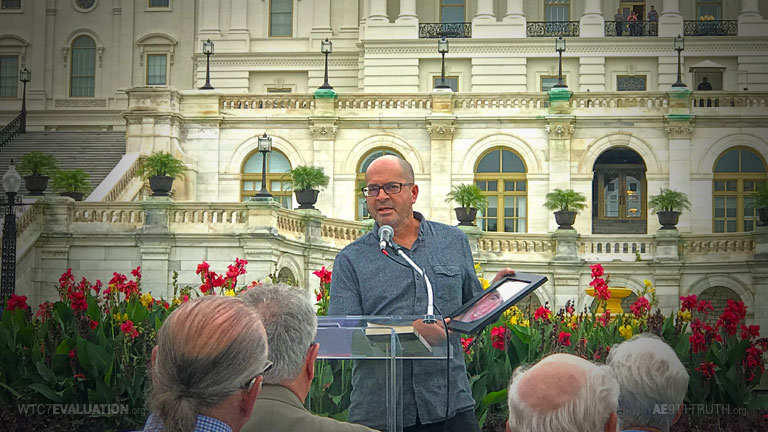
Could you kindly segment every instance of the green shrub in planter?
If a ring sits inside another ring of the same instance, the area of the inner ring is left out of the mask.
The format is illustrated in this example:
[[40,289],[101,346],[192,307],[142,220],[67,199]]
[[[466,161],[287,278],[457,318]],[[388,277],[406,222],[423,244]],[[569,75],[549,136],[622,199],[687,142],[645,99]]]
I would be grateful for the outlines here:
[[57,171],[53,176],[51,184],[53,189],[60,191],[62,195],[70,196],[78,201],[81,200],[84,194],[90,191],[91,187],[89,180],[90,175],[82,169],[78,168],[77,169]]
[[466,209],[475,208],[483,212],[487,207],[487,198],[483,195],[481,190],[474,184],[461,184],[453,186],[451,191],[446,196],[446,202],[453,202]]
[[544,205],[548,210],[553,211],[577,212],[586,208],[586,197],[582,194],[571,189],[564,190],[560,189],[555,189],[554,191],[549,193],[545,196],[546,200]]
[[669,189],[661,189],[660,194],[650,197],[648,204],[654,214],[655,213],[665,211],[670,212],[674,211],[681,212],[684,210],[690,210],[691,205],[686,194],[684,193]]
[[296,166],[290,173],[294,191],[303,190],[317,190],[328,186],[330,178],[325,174],[323,168],[321,168],[310,166]]
[[19,165],[18,170],[22,175],[51,176],[58,170],[57,162],[54,156],[50,154],[38,151],[34,151],[26,153],[22,157]]
[[148,156],[141,162],[140,169],[141,175],[145,178],[149,178],[155,176],[165,176],[175,178],[181,175],[186,171],[186,167],[181,160],[175,158],[171,153],[165,152],[157,152]]

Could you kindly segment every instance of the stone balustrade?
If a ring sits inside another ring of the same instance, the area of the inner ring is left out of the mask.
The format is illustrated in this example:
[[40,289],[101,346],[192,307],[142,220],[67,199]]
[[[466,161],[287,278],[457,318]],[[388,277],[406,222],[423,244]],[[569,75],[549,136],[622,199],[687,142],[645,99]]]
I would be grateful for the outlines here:
[[586,260],[603,261],[608,260],[635,261],[653,259],[655,251],[655,241],[653,235],[582,235],[580,239],[579,248],[579,252]]
[[754,236],[750,233],[722,233],[715,236],[703,235],[692,235],[683,237],[681,244],[681,251],[684,256],[701,255],[706,255],[715,253],[744,256],[753,254],[755,252],[756,244]]
[[358,110],[386,110],[390,109],[395,110],[432,110],[432,100],[430,95],[406,94],[378,94],[352,93],[350,94],[339,94],[335,101],[335,108],[341,110],[349,109]]
[[540,110],[546,108],[548,100],[548,95],[544,93],[506,93],[502,94],[494,93],[457,93],[453,99],[453,108],[459,110],[483,110],[496,109],[519,110]]
[[734,107],[754,110],[759,110],[764,113],[768,110],[768,93],[760,92],[750,92],[738,93],[719,91],[697,91],[691,93],[690,100],[690,108],[697,112],[706,112],[706,109],[717,108],[727,108],[732,111]]
[[314,109],[315,103],[311,94],[269,94],[234,95],[222,96],[220,99],[220,110],[307,110]]
[[669,105],[669,95],[665,92],[575,92],[570,102],[572,110],[609,109],[619,109],[623,108],[642,109],[663,113],[667,112]]

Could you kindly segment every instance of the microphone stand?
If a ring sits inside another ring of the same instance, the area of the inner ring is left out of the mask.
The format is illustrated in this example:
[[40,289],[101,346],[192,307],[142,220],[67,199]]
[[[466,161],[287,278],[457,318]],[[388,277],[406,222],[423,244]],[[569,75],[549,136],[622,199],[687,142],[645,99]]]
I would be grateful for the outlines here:
[[[433,324],[437,322],[434,313],[434,292],[431,283],[426,274],[422,269],[403,252],[402,248],[395,245],[394,242],[389,241],[389,246],[393,248],[399,256],[403,258],[418,274],[424,278],[426,284],[428,300],[427,311],[423,318],[423,322],[426,324]],[[385,249],[381,249],[385,255],[389,256]]]

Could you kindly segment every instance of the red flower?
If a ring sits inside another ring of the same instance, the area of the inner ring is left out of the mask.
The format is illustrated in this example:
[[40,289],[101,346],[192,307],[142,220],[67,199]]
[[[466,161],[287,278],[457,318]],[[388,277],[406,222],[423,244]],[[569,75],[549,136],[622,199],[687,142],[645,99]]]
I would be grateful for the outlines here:
[[202,274],[200,273],[207,274],[208,272],[210,267],[208,263],[204,261],[204,262],[198,265],[197,267],[196,274]]
[[313,274],[319,277],[320,279],[321,284],[330,284],[331,282],[332,272],[327,270],[326,270],[325,266],[322,266],[321,270],[314,271]]
[[90,324],[91,329],[96,329],[98,327],[99,323],[98,321],[92,320],[91,319]]
[[551,311],[548,309],[542,306],[535,311],[534,316],[534,320],[537,320],[543,317],[545,319],[549,319],[550,317]]
[[35,316],[41,318],[41,321],[44,322],[52,317],[53,309],[53,304],[50,302],[44,302],[39,305],[39,309]]
[[717,324],[717,328],[724,328],[727,333],[732,336],[736,334],[739,323],[743,320],[746,315],[746,308],[742,301],[736,302],[731,299],[728,299],[726,308],[718,320]]
[[141,266],[137,266],[136,268],[131,271],[131,273],[135,278],[140,279],[142,278],[141,270]]
[[714,377],[715,371],[715,366],[713,362],[702,362],[695,370],[701,373],[705,379],[709,380]]
[[681,306],[681,310],[684,311],[688,310],[693,311],[696,307],[697,309],[697,297],[696,295],[693,295],[685,297],[680,297],[681,302],[682,302]]
[[505,347],[506,332],[506,328],[502,326],[498,326],[491,329],[491,334],[492,346],[500,351],[504,351]]
[[601,276],[604,274],[604,270],[601,264],[590,265],[590,267],[593,279]]
[[63,288],[73,283],[74,283],[74,275],[72,274],[72,270],[73,269],[69,268],[68,269],[65,273],[63,273],[59,279],[59,283],[62,288]]
[[318,301],[318,302],[322,299],[323,293],[321,292],[317,292],[316,301]]
[[73,375],[74,378],[85,379],[86,379],[86,376],[82,373],[77,373]]
[[463,346],[463,348],[466,353],[469,353],[469,347],[473,340],[473,338],[462,338],[460,339]]
[[563,346],[569,346],[571,345],[570,336],[571,338],[571,333],[563,332],[561,331],[558,336],[558,342]]
[[703,313],[708,315],[709,311],[713,311],[714,309],[710,301],[701,300],[698,304],[697,307],[698,312]]
[[637,301],[630,305],[630,308],[634,315],[639,318],[640,317],[650,310],[650,304],[648,300],[644,297],[640,297]]
[[92,287],[92,288],[95,292],[95,295],[98,295],[103,285],[101,281],[100,280],[96,280],[96,282]]
[[600,300],[607,300],[611,297],[611,293],[604,279],[600,278],[596,278],[588,284],[593,287],[596,293],[596,297]]
[[601,316],[597,317],[597,321],[600,322],[603,327],[607,326],[610,322],[611,315],[610,310],[606,309]]
[[27,300],[27,296],[20,296],[12,293],[10,298],[7,302],[6,309],[8,311],[18,310],[17,309],[25,310],[30,309],[26,302]]
[[760,335],[760,325],[751,325],[749,326],[741,325],[741,329],[742,331],[741,335],[741,339],[744,340],[752,338],[758,338]]
[[133,339],[139,335],[138,331],[135,329],[134,324],[131,320],[127,320],[125,323],[121,324],[120,328],[122,332],[129,336]]
[[74,291],[68,296],[71,301],[71,306],[72,310],[76,311],[80,310],[81,311],[85,311],[88,307],[86,298],[85,294],[81,291]]
[[689,338],[689,340],[693,353],[696,353],[705,351],[707,347],[706,339],[702,333],[694,331],[692,335]]

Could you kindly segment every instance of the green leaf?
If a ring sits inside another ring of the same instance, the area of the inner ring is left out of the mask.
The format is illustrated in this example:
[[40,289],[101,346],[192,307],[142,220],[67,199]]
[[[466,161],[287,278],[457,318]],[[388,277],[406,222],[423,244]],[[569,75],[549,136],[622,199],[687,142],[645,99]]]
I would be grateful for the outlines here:
[[38,361],[35,365],[38,374],[42,377],[44,381],[49,382],[55,382],[55,375],[42,361]]
[[64,339],[58,346],[55,352],[55,354],[57,354],[68,355],[71,349],[69,342],[69,339]]
[[48,399],[54,402],[59,403],[64,402],[62,397],[64,392],[62,391],[57,392],[53,390],[49,387],[43,384],[39,383],[31,384],[30,383],[29,388],[30,388],[41,394]]
[[0,387],[4,388],[9,392],[17,399],[21,398],[21,394],[19,393],[15,390],[1,381],[0,382]]

